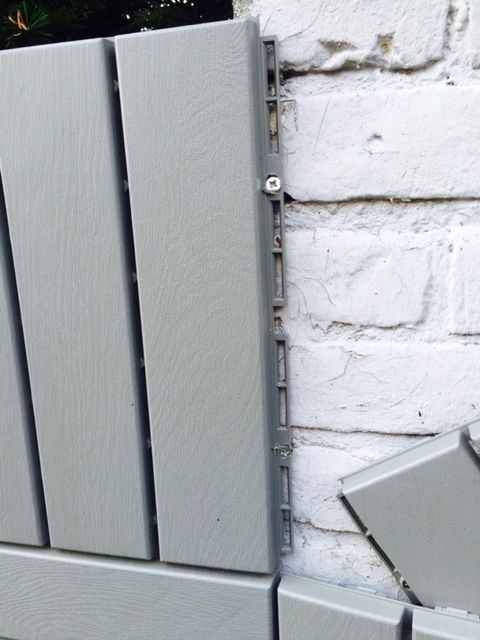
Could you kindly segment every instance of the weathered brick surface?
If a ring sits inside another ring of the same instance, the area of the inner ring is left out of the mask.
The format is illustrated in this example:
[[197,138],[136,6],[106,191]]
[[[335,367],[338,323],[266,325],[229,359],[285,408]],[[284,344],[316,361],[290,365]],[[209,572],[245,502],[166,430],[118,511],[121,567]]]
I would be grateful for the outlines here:
[[333,340],[317,343],[293,344],[290,353],[290,406],[292,423],[296,425],[349,432],[360,431],[395,433],[426,434],[444,431],[480,416],[480,349],[478,345],[438,344],[365,340],[346,340],[342,342]]
[[340,478],[357,470],[378,459],[392,455],[416,442],[420,438],[377,434],[352,433],[347,437],[334,431],[301,428],[293,430],[295,453],[292,463],[292,488],[296,519],[299,524],[309,524],[318,529],[340,532],[344,531],[358,533],[358,529],[336,496],[341,489]]
[[430,246],[432,234],[403,234],[399,231],[391,232],[387,230],[379,234],[361,230],[319,232],[315,229],[300,229],[287,234],[289,305],[289,315],[300,320],[305,319],[310,326],[325,330],[333,323],[387,327],[402,325],[414,325],[425,318],[426,292],[430,277]]
[[309,0],[236,0],[239,12],[258,16],[265,33],[278,35],[284,76],[282,116],[286,165],[286,189],[289,197],[285,243],[288,303],[282,318],[291,342],[289,399],[295,447],[291,465],[295,543],[294,554],[284,557],[284,571],[369,588],[399,598],[398,588],[382,563],[359,534],[336,498],[340,477],[403,448],[418,439],[480,417],[480,173],[478,166],[480,131],[480,3],[475,0],[382,0],[314,3]]
[[470,57],[471,63],[474,68],[480,68],[480,3],[474,0],[469,4],[469,29],[468,29]]
[[306,201],[336,201],[357,198],[447,198],[480,196],[480,174],[477,170],[477,151],[480,146],[480,128],[472,125],[480,120],[480,85],[473,87],[432,86],[405,90],[379,90],[341,94],[337,93],[299,98],[284,113],[284,142],[286,154],[286,190],[295,199]]
[[294,533],[296,544],[294,553],[290,556],[285,556],[283,570],[287,573],[315,578],[344,586],[365,588],[392,597],[402,597],[396,584],[389,571],[360,534],[319,530],[308,524],[295,524]]
[[480,334],[480,226],[456,227],[450,234],[449,250],[451,254],[451,268],[449,286],[449,293],[450,329],[452,333],[463,334]]
[[393,68],[413,68],[420,67],[440,58],[443,50],[448,4],[447,0],[399,0],[395,1],[377,0],[358,0],[330,2],[326,1],[294,0],[279,2],[275,0],[253,0],[253,2],[239,2],[240,14],[259,15],[262,28],[266,33],[276,34],[280,40],[282,61],[286,67],[298,70],[331,70],[360,65],[374,65]]

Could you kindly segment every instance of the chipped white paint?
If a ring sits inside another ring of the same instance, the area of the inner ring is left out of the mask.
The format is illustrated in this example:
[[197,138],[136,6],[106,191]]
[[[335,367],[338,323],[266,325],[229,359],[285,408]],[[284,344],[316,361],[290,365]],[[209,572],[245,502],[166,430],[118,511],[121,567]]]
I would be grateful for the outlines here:
[[357,0],[333,2],[326,0],[315,2],[308,0],[281,1],[271,0],[254,0],[251,4],[243,2],[240,13],[259,16],[261,25],[265,32],[277,34],[281,43],[281,57],[285,67],[297,70],[335,70],[363,64],[401,69],[419,67],[439,59],[442,55],[448,6],[448,0],[368,0]]
[[334,531],[324,531],[310,525],[295,522],[293,531],[295,542],[295,551],[293,555],[284,557],[283,571],[289,574],[310,577],[344,586],[353,586],[380,591],[385,595],[392,597],[403,597],[399,589],[389,571],[361,534],[355,533],[341,533]]
[[367,587],[397,598],[399,594],[393,579],[336,501],[340,476],[401,449],[421,438],[480,416],[480,183],[478,165],[480,106],[480,1],[472,0],[384,0],[336,2],[297,0],[237,0],[237,14],[258,15],[264,32],[279,36],[280,58],[284,70],[283,117],[288,193],[295,201],[287,206],[286,234],[288,306],[282,319],[290,336],[290,404],[296,450],[291,464],[296,544],[293,555],[284,557],[284,571],[347,585]]
[[472,66],[476,68],[480,67],[480,3],[476,0],[472,0],[472,1],[469,7],[469,17],[470,17],[468,34],[469,38],[469,46]]

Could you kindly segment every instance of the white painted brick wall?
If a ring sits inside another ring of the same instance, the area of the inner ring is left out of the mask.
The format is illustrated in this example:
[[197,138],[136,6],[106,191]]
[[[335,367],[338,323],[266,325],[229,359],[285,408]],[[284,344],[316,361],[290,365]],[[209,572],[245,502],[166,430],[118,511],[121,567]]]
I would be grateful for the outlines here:
[[[332,229],[326,234],[318,234],[316,229],[296,229],[290,226],[286,247],[288,252],[289,298],[289,321],[297,335],[304,323],[309,334],[315,334],[316,329],[327,330],[333,323],[385,327],[417,324],[424,319],[426,312],[426,296],[430,278],[430,265],[432,234],[416,235],[406,235],[400,232],[383,231],[381,235],[365,230],[346,230]],[[412,278],[412,271],[417,275]]]
[[425,198],[476,197],[480,195],[480,174],[476,169],[478,162],[476,153],[480,145],[480,127],[467,125],[480,120],[480,87],[431,86],[415,89],[375,90],[366,92],[334,93],[317,96],[299,97],[287,111],[284,120],[284,143],[288,152],[286,156],[286,189],[293,198],[304,201],[334,201],[371,197]]
[[401,597],[391,576],[358,532],[336,498],[340,477],[426,437],[480,416],[480,0],[318,0],[237,0],[237,15],[258,15],[263,32],[279,36],[283,76],[283,126],[288,196],[286,231],[288,305],[282,317],[291,341],[289,398],[295,447],[292,468],[295,552],[284,559],[284,571],[325,579],[339,584],[370,588],[390,596]]
[[450,237],[449,250],[452,254],[451,276],[450,280],[448,304],[450,313],[450,321],[449,328],[452,333],[472,335],[480,333],[480,292],[479,288],[480,266],[480,226],[470,226],[454,229]]
[[339,0],[335,2],[304,0],[255,0],[249,8],[252,15],[259,15],[263,29],[278,36],[282,41],[281,59],[285,68],[301,71],[312,70],[330,70],[366,64],[402,69],[416,68],[441,58],[443,50],[445,29],[449,0]]

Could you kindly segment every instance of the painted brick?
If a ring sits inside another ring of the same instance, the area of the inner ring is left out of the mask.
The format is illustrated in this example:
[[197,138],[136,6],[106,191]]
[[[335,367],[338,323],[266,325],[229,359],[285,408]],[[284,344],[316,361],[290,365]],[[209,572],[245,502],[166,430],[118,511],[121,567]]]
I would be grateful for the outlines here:
[[480,145],[480,128],[471,124],[480,120],[480,86],[465,88],[432,86],[409,90],[381,90],[373,92],[337,93],[308,97],[300,97],[284,111],[284,144],[286,152],[286,190],[295,199],[306,201],[313,200],[333,201],[372,197],[430,198],[480,197],[480,174],[477,167],[477,152]]
[[480,334],[480,328],[480,226],[470,226],[463,228],[453,229],[450,235],[451,269],[449,276],[449,293],[450,327],[451,333],[464,334]]
[[308,325],[325,329],[333,323],[387,327],[416,324],[425,318],[425,295],[430,276],[430,246],[432,239],[429,234],[413,234],[385,231],[380,234],[367,231],[352,231],[322,230],[314,229],[291,229],[286,237],[287,259],[287,277],[289,292],[288,314],[293,319],[305,318]]
[[[340,202],[310,202],[304,203],[296,201],[286,204],[286,234],[308,230],[315,238],[340,232],[352,232],[360,236],[367,232],[375,236],[383,243],[384,239],[398,241],[404,234],[427,234],[423,244],[432,248],[432,253],[438,253],[437,249],[439,245],[442,253],[446,252],[448,258],[449,233],[451,229],[468,225],[474,226],[480,223],[480,200],[400,201],[394,199],[374,200],[363,200]],[[413,242],[419,242],[422,247],[421,240],[417,239]],[[287,236],[286,243],[291,242]]]
[[470,3],[469,10],[469,45],[471,65],[475,68],[480,68],[480,2],[474,0]]
[[343,342],[294,344],[290,351],[290,378],[289,395],[291,418],[294,425],[348,431],[366,431],[420,434],[436,433],[478,418],[480,414],[480,345],[440,344],[426,344],[410,340],[406,344],[358,340],[347,340]]
[[295,548],[292,554],[283,556],[282,570],[286,573],[318,579],[344,586],[364,588],[391,597],[401,597],[400,591],[390,572],[366,541],[361,534],[318,530],[309,525],[294,523]]
[[351,0],[347,2],[313,2],[309,0],[298,0],[287,2],[275,0],[253,0],[253,2],[237,2],[237,13],[241,15],[258,15],[264,32],[276,34],[280,38],[282,62],[284,66],[298,70],[330,70],[368,65],[373,65],[391,68],[413,68],[422,66],[441,57],[445,34],[448,5],[448,0],[399,0],[395,2],[383,0]]
[[367,587],[393,597],[402,597],[389,572],[361,536],[337,500],[340,476],[403,448],[422,434],[441,431],[479,417],[480,344],[476,344],[480,330],[480,296],[476,281],[480,266],[474,246],[480,246],[480,174],[476,168],[480,134],[480,75],[480,3],[476,0],[381,0],[313,3],[308,0],[234,0],[238,15],[258,15],[264,33],[280,37],[279,55],[285,72],[283,116],[287,192],[296,200],[287,207],[286,259],[289,303],[282,318],[291,342],[289,400],[292,421],[301,427],[294,430],[295,451],[291,465],[295,547],[292,555],[283,558],[283,571],[356,587]]
[[296,521],[300,523],[309,523],[316,528],[327,530],[358,532],[358,528],[337,497],[341,487],[340,478],[356,471],[379,459],[392,455],[416,442],[417,438],[376,434],[352,433],[347,435],[329,431],[322,431],[311,429],[295,429],[293,433],[294,437],[294,452],[291,469],[293,511]]

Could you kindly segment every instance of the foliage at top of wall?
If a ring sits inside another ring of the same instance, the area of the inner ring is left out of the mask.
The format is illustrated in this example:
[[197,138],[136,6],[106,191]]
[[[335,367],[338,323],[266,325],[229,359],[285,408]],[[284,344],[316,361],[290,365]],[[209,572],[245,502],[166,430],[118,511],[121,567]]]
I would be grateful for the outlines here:
[[0,0],[0,48],[20,47],[89,38],[104,37],[127,33],[228,19],[233,16],[231,0],[63,0],[24,0],[20,2],[11,2]]

